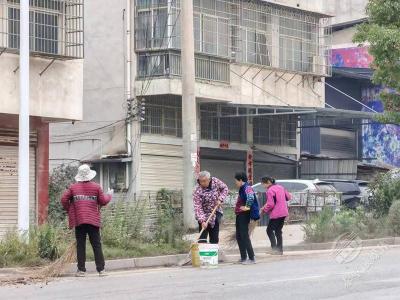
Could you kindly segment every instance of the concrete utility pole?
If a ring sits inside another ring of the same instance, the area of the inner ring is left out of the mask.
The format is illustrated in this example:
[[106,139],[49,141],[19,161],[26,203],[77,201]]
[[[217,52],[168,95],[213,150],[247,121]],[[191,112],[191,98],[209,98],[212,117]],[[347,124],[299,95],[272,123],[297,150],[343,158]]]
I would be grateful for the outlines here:
[[184,224],[186,228],[191,229],[195,227],[194,212],[193,210],[192,195],[195,184],[195,172],[198,161],[197,115],[196,111],[195,84],[195,70],[194,47],[193,12],[193,1],[181,1],[182,9],[181,13],[182,35],[182,39],[181,43],[182,47],[182,118],[183,140],[183,169],[184,173],[183,180],[184,185],[183,196],[183,204]]
[[29,123],[29,0],[20,0],[20,55],[19,59],[20,69],[19,68],[20,76],[19,88],[20,96],[19,129],[19,146],[18,169],[18,229],[21,234],[29,230],[29,130],[30,132]]

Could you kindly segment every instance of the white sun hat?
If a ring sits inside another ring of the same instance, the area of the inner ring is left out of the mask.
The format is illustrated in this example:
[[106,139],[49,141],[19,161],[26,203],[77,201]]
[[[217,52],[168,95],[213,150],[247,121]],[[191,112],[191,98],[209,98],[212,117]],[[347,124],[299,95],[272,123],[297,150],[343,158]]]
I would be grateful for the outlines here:
[[77,182],[81,182],[90,181],[97,175],[96,171],[90,169],[89,165],[85,164],[82,164],[78,169],[78,173],[75,177],[75,179]]

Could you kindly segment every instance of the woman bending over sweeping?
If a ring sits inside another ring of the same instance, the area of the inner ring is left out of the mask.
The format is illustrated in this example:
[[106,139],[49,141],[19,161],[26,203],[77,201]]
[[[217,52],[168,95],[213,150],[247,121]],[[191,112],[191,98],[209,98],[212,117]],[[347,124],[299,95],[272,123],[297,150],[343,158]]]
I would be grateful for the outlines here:
[[267,234],[270,240],[272,251],[270,254],[275,255],[282,255],[283,251],[282,228],[283,228],[285,219],[288,215],[288,210],[287,201],[291,200],[291,194],[286,191],[283,187],[275,183],[275,179],[266,176],[261,179],[263,185],[267,191],[267,200],[265,205],[262,209],[262,211],[268,214],[270,219],[269,223],[267,227]]
[[90,169],[88,165],[85,164],[79,167],[78,173],[75,178],[76,183],[71,185],[65,192],[62,197],[62,205],[68,214],[70,229],[75,228],[75,233],[77,245],[77,255],[78,269],[76,276],[81,277],[85,276],[86,268],[85,269],[86,253],[86,236],[88,236],[94,252],[96,268],[100,276],[105,276],[104,268],[105,264],[102,248],[100,234],[101,219],[100,212],[100,207],[108,204],[111,200],[113,191],[109,189],[109,194],[104,194],[100,186],[91,180],[97,175],[95,171]]
[[258,216],[259,209],[258,204],[255,193],[251,185],[249,185],[248,180],[246,173],[242,172],[235,173],[235,184],[239,189],[239,193],[236,204],[235,208],[236,220],[236,239],[239,247],[241,258],[239,262],[246,265],[249,264],[255,264],[255,257],[252,245],[249,234],[249,224],[251,219],[257,219],[257,216],[253,217],[254,210]]
[[[219,227],[223,213],[222,205],[229,192],[227,185],[217,178],[212,176],[208,171],[203,171],[199,173],[198,180],[198,184],[193,194],[193,199],[196,219],[199,224],[199,233],[204,229],[200,237],[199,242],[206,243],[208,236],[211,244],[219,244]],[[215,207],[218,207],[215,215],[211,215]],[[211,216],[209,223],[205,222]]]

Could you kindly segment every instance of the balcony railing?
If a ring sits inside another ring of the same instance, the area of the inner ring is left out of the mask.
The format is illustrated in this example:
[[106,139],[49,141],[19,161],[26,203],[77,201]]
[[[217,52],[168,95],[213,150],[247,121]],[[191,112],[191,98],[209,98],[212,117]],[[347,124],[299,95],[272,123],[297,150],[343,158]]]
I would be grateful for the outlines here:
[[[182,76],[181,57],[179,53],[165,52],[163,53],[142,53],[138,54],[138,76],[139,78],[157,77]],[[230,65],[228,60],[210,57],[211,56],[204,56],[196,55],[195,60],[195,75],[198,80],[214,81],[229,84],[230,82]]]
[[[30,50],[33,55],[53,57],[54,58],[59,57],[63,59],[76,59],[83,58],[84,54],[83,27],[84,27],[83,14],[83,0],[30,0],[29,24],[30,40]],[[20,45],[20,17],[19,0],[0,0],[0,51],[14,52],[18,53]]]

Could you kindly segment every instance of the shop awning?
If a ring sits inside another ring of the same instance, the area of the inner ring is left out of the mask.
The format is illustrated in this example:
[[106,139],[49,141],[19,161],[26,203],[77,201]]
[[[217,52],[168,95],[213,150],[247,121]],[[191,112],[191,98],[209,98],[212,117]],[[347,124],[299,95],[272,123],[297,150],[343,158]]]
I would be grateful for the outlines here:
[[360,79],[371,80],[371,79],[373,75],[373,70],[369,68],[355,68],[337,67],[333,67],[332,69],[332,73],[334,77],[343,77],[347,78]]

